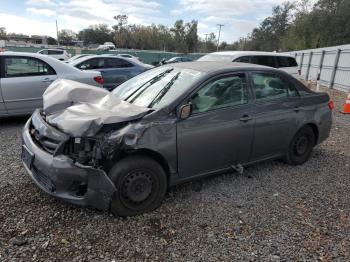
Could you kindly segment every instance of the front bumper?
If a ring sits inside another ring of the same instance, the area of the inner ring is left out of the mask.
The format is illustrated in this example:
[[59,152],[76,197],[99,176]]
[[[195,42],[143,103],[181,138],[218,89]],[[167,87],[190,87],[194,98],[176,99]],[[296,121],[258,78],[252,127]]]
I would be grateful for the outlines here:
[[82,165],[78,163],[74,163],[72,159],[62,154],[54,155],[47,152],[38,145],[33,139],[30,133],[30,127],[32,119],[31,117],[23,128],[22,135],[22,161],[25,168],[29,175],[38,187],[50,195],[76,205],[93,207],[102,210],[109,210],[111,199],[116,190],[115,186],[104,171],[87,166]]

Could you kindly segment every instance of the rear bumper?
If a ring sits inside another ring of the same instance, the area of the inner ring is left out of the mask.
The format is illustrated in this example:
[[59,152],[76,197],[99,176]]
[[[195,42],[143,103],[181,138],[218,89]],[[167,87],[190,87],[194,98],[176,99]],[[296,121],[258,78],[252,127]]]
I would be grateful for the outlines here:
[[104,171],[75,163],[69,158],[63,155],[54,156],[47,152],[37,145],[30,135],[29,130],[31,119],[29,119],[22,132],[22,162],[27,172],[37,186],[50,195],[76,205],[93,207],[102,210],[108,210],[110,205],[111,199],[116,190],[115,186]]

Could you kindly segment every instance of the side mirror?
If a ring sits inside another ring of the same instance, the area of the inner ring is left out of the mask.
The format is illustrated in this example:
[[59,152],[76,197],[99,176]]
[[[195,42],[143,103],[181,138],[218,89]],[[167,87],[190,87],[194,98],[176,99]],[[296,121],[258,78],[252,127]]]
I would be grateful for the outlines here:
[[179,107],[178,112],[177,114],[179,119],[184,120],[186,119],[191,115],[192,111],[192,104],[190,103],[183,105]]

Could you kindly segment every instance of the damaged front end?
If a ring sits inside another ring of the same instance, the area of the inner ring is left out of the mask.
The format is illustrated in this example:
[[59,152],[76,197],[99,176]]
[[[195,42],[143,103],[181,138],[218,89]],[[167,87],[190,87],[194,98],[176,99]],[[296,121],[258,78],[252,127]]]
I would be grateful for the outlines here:
[[[114,184],[107,175],[108,169],[108,163],[130,145],[134,144],[145,128],[136,121],[150,110],[131,106],[112,96],[104,90],[61,79],[48,88],[44,95],[44,111],[36,110],[26,124],[22,133],[23,142],[22,151],[22,160],[25,168],[30,176],[39,187],[47,193],[51,195],[77,205],[89,206],[108,211],[113,194],[117,191]],[[89,93],[81,100],[76,92],[77,89]]]
[[67,135],[54,128],[46,123],[38,109],[27,122],[22,132],[23,145],[22,148],[22,160],[25,168],[32,179],[42,190],[51,195],[77,205],[94,207],[103,210],[108,210],[111,198],[116,190],[114,185],[103,169],[99,168],[96,164],[90,165],[93,158],[92,154],[89,162],[87,157],[84,158],[81,150],[76,154],[76,158],[71,154],[65,154],[71,138]]

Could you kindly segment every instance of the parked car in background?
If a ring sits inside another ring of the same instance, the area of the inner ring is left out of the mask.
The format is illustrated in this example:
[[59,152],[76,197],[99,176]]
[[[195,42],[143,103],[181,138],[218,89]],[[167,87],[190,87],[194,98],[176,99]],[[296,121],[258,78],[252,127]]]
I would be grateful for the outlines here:
[[162,65],[172,63],[187,62],[193,61],[194,60],[188,57],[175,57],[168,59],[169,60],[163,59],[160,61],[160,65]]
[[[41,111],[36,111],[25,125],[22,133],[23,149],[22,157],[25,168],[37,185],[48,194],[72,203],[111,211],[116,215],[129,216],[151,211],[159,206],[167,191],[168,187],[205,176],[241,170],[243,166],[271,159],[283,159],[291,165],[301,165],[309,159],[315,146],[328,138],[331,129],[333,105],[327,93],[317,93],[310,90],[299,81],[283,71],[263,66],[238,63],[208,62],[192,62],[165,65],[145,72],[124,83],[111,93],[103,89],[91,88],[72,82],[57,82],[46,91],[44,97],[46,107]],[[76,94],[77,99],[73,102],[70,93],[79,89],[82,95]],[[88,99],[83,96],[86,91],[91,95]]]
[[288,73],[297,78],[299,77],[301,73],[298,67],[298,65],[294,57],[287,55],[279,53],[271,52],[266,52],[244,51],[224,51],[218,52],[211,53],[201,57],[196,61],[224,61],[235,62],[248,63],[262,65],[280,69]]
[[130,59],[134,59],[138,60],[142,62],[140,58],[129,54],[119,54],[112,51],[111,50],[108,54],[104,54],[104,55],[108,55],[122,57]]
[[60,49],[44,49],[37,52],[37,53],[50,56],[62,61],[64,61],[68,60],[71,56],[66,50]]
[[103,51],[114,50],[116,48],[114,44],[111,42],[105,42],[104,44],[97,47],[98,52],[99,51]]
[[102,87],[103,81],[100,72],[95,71],[87,72],[83,72],[67,64],[63,63],[52,57],[35,53],[9,52],[2,52],[0,55],[0,116],[24,115],[32,113],[34,109],[43,107],[42,97],[43,93],[50,84],[57,79],[69,79],[91,85]]
[[64,62],[69,63],[77,59],[88,56],[90,56],[93,54],[81,54],[73,56],[72,57]]
[[109,90],[112,90],[119,85],[129,79],[149,69],[154,67],[151,65],[145,64],[135,59],[130,59],[122,57],[109,55],[95,55],[81,58],[71,62],[70,65],[74,66],[79,69],[84,70],[95,70],[100,71],[104,80],[104,87]]

